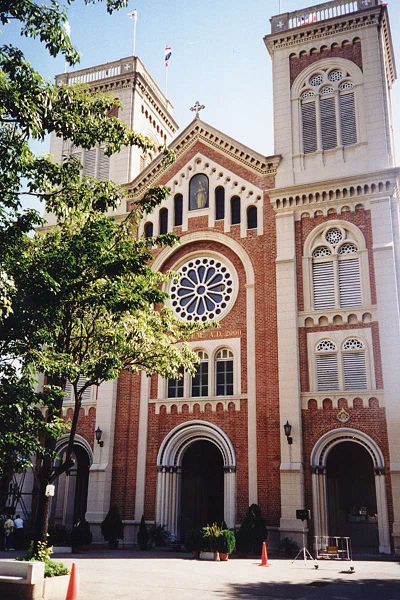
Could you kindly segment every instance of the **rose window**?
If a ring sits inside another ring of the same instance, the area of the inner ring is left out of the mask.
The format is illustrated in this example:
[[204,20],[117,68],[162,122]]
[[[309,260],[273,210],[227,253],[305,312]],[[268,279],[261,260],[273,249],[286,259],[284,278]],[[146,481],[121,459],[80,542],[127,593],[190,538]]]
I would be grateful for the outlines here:
[[203,321],[212,320],[220,317],[228,305],[233,295],[233,277],[229,269],[219,260],[212,258],[197,258],[191,260],[178,269],[179,278],[173,283],[170,289],[171,304],[176,314],[181,318],[188,321]]

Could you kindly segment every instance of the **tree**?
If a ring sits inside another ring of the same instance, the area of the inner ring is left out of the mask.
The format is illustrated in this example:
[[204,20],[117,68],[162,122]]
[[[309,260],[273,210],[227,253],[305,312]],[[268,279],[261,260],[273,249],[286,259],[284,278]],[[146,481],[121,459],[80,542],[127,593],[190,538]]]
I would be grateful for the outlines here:
[[[7,386],[13,386],[12,401],[1,404],[18,447],[18,437],[24,429],[30,431],[28,452],[32,452],[39,439],[38,498],[35,539],[46,541],[49,507],[45,488],[72,465],[72,450],[83,393],[89,387],[118,376],[122,369],[143,370],[169,377],[178,377],[182,368],[193,370],[196,357],[185,341],[201,327],[180,322],[164,304],[166,295],[162,288],[169,277],[152,271],[149,265],[154,247],[176,243],[173,234],[145,241],[137,238],[137,220],[167,196],[166,188],[150,189],[123,223],[106,216],[124,197],[124,191],[113,183],[82,176],[80,162],[67,156],[62,165],[55,164],[48,158],[37,158],[28,147],[30,138],[42,139],[48,132],[70,139],[74,145],[89,149],[98,143],[104,143],[107,155],[116,152],[124,145],[135,145],[144,150],[164,151],[166,160],[172,160],[169,152],[129,129],[108,111],[119,102],[105,94],[93,95],[86,86],[55,86],[46,82],[26,61],[18,49],[7,46],[0,49],[0,271],[0,322],[0,349],[4,364],[14,364],[1,381],[0,400],[6,397]],[[31,1],[0,2],[0,19],[5,25],[11,18],[21,20],[21,34],[39,37],[53,56],[61,52],[72,65],[78,58],[65,32],[66,12],[53,0],[46,7]],[[61,464],[55,467],[53,459],[67,380],[73,385],[74,409],[67,450]],[[30,228],[42,222],[36,211],[21,211],[22,195],[39,195],[47,209],[57,215],[58,225],[33,237],[29,235]],[[46,373],[46,384],[39,395],[29,388],[33,371]],[[107,0],[108,12],[127,4],[122,0]],[[20,420],[11,417],[24,398],[26,403]],[[83,387],[78,384],[82,376],[86,379]],[[46,412],[36,410],[37,401]],[[31,425],[26,422],[25,415],[31,415]]]

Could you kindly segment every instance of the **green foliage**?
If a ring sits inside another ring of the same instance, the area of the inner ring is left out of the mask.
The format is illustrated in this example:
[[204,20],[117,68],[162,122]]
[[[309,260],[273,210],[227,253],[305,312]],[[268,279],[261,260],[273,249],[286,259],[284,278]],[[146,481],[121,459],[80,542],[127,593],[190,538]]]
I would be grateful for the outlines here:
[[266,540],[268,534],[264,518],[262,517],[260,508],[257,504],[252,504],[247,511],[245,518],[242,523],[236,536],[237,550],[245,554],[252,553],[259,554],[261,551],[262,542]]
[[202,530],[198,528],[193,528],[186,533],[184,544],[188,551],[199,551],[203,548],[204,544],[204,538]]
[[297,543],[292,539],[287,537],[285,537],[280,541],[279,548],[279,554],[284,556],[287,557],[294,557],[298,551],[299,547]]
[[45,542],[39,542],[36,544],[32,541],[23,557],[19,557],[15,560],[25,561],[44,562],[44,573],[45,577],[50,577],[64,575],[68,574],[69,572],[68,568],[62,563],[50,559],[54,549]]
[[[107,216],[125,199],[126,191],[113,183],[82,176],[82,164],[74,158],[66,158],[61,165],[53,163],[50,157],[36,157],[28,145],[32,139],[42,140],[50,133],[88,150],[101,142],[108,156],[126,146],[140,147],[141,151],[163,152],[166,162],[174,160],[171,152],[130,129],[120,119],[109,116],[110,110],[120,102],[111,95],[93,94],[86,85],[55,85],[47,81],[28,63],[20,49],[10,45],[0,46],[0,470],[23,470],[30,465],[30,457],[38,452],[48,469],[37,472],[43,490],[43,480],[50,482],[68,468],[82,395],[88,387],[116,377],[122,369],[139,370],[171,377],[179,376],[181,368],[192,370],[196,357],[185,342],[199,327],[182,324],[163,305],[167,295],[162,289],[169,277],[153,273],[149,265],[154,248],[176,244],[173,234],[147,240],[137,240],[137,222],[167,196],[167,188],[150,189],[134,207],[128,218],[121,223]],[[38,39],[53,57],[62,53],[71,65],[77,63],[78,55],[71,43],[66,29],[68,0],[60,5],[54,0],[44,3],[28,0],[0,1],[0,22],[6,27],[10,20],[19,22],[21,35]],[[54,456],[54,440],[64,431],[60,415],[67,378],[73,384],[75,403],[66,460],[54,471],[45,456]],[[27,195],[42,199],[45,209],[56,216],[59,225],[31,238],[32,227],[44,224],[37,211],[21,209],[21,201]],[[49,381],[43,393],[36,394],[31,390],[34,372],[45,372]],[[126,0],[105,0],[108,13],[127,5]],[[78,389],[79,376],[87,378],[86,384]]]
[[78,548],[82,546],[87,546],[91,544],[92,540],[92,534],[90,530],[90,526],[88,522],[83,518],[73,527],[71,534],[71,541],[73,548]]
[[117,506],[113,505],[110,508],[104,520],[101,524],[101,532],[105,540],[111,545],[117,546],[119,539],[123,539],[123,532],[124,526],[121,519],[119,510]]
[[218,538],[217,547],[218,545],[218,551],[223,553],[230,554],[234,552],[236,545],[236,539],[234,531],[227,529],[222,529],[221,534]]
[[218,550],[219,543],[219,539],[222,533],[222,528],[215,523],[209,524],[202,528],[203,538],[203,550],[214,552]]
[[147,526],[144,515],[142,515],[137,538],[138,543],[141,550],[147,550],[148,548],[149,535]]

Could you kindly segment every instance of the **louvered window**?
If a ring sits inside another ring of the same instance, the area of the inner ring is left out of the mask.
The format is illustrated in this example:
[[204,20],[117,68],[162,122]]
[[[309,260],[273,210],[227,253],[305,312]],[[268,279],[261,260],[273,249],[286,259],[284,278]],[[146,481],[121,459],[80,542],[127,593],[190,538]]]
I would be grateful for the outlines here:
[[350,93],[339,95],[340,123],[341,131],[342,145],[346,146],[357,143],[357,129],[356,124],[355,103],[354,92]]
[[315,100],[310,102],[303,102],[301,105],[302,122],[303,144],[303,149],[304,153],[309,153],[313,152],[317,150],[317,136],[316,113],[316,109]]
[[354,352],[350,353],[343,353],[344,390],[362,390],[367,389],[366,362],[364,352]]
[[354,258],[350,259],[339,260],[338,266],[339,276],[339,283],[340,305],[342,308],[359,306],[362,304],[359,262],[359,258]]
[[110,163],[110,157],[105,154],[103,149],[99,148],[98,151],[97,179],[109,179]]
[[334,270],[334,265],[332,259],[324,262],[314,262],[312,268],[314,303],[314,309],[319,310],[333,308],[335,307],[335,293]]
[[84,151],[84,159],[83,163],[84,169],[84,174],[90,177],[95,177],[96,175],[96,148],[92,148],[92,149]]
[[320,149],[327,150],[335,148],[339,145],[347,146],[357,143],[356,100],[353,82],[349,79],[350,75],[344,70],[323,68],[318,72],[314,73],[304,82],[300,95],[303,152],[306,154]]
[[360,266],[360,258],[358,254],[358,245],[350,238],[345,226],[328,227],[317,236],[312,254],[313,306],[315,310],[320,310],[336,308],[348,308],[362,305],[363,299]]
[[316,357],[317,385],[317,391],[335,391],[339,389],[338,372],[338,368],[337,353],[333,354],[318,354]]
[[334,97],[324,97],[320,99],[321,134],[322,146],[324,150],[335,148],[337,145],[336,118],[335,109],[335,101]]
[[[74,402],[75,398],[74,397],[72,384],[67,380],[65,391],[65,400],[68,402]],[[90,401],[92,397],[92,387],[89,387],[83,392],[82,401]],[[78,380],[78,391],[84,386],[87,380],[84,376],[80,376]]]

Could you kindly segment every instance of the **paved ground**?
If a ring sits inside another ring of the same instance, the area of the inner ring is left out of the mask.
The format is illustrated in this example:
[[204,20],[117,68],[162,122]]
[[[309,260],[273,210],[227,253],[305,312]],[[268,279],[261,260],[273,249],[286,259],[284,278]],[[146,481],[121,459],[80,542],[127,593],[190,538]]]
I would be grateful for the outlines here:
[[67,565],[76,562],[80,583],[79,600],[180,600],[247,599],[254,598],[298,600],[400,600],[400,563],[395,561],[355,561],[355,574],[348,573],[348,563],[321,563],[318,570],[314,570],[311,561],[306,568],[301,560],[293,565],[287,560],[271,560],[271,566],[266,568],[259,567],[256,559],[233,559],[226,563],[195,561],[182,554],[162,553],[150,553],[125,551],[87,553],[61,558]]

